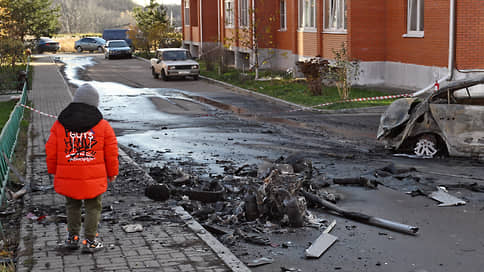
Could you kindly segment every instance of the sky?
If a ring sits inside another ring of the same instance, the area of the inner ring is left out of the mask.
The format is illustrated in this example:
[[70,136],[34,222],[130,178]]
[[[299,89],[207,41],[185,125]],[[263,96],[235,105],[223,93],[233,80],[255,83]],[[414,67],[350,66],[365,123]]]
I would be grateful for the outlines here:
[[[156,2],[160,3],[161,4],[176,4],[180,5],[181,4],[181,0],[157,0]],[[135,3],[140,5],[145,6],[149,4],[150,0],[131,0]]]

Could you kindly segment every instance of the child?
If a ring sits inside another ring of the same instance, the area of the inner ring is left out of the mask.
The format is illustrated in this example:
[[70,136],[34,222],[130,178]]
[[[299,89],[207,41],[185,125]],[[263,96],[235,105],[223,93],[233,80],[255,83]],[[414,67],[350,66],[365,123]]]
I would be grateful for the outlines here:
[[51,129],[49,138],[45,146],[47,158],[48,173],[54,175],[54,188],[56,192],[66,197],[67,222],[68,226],[68,237],[65,242],[67,249],[79,249],[79,236],[81,228],[81,208],[83,200],[86,213],[84,224],[84,233],[85,237],[83,251],[91,253],[103,248],[102,243],[96,239],[98,225],[102,207],[102,195],[107,189],[107,183],[115,180],[118,174],[118,149],[116,137],[112,128],[102,115],[98,108],[99,100],[99,95],[96,89],[89,84],[83,84],[76,90],[73,100],[61,113]]

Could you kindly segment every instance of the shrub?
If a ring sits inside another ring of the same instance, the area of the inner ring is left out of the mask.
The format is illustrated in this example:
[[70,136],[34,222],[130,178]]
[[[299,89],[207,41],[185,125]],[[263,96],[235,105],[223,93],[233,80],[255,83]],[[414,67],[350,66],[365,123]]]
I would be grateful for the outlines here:
[[303,62],[298,62],[297,65],[300,70],[304,75],[307,79],[307,83],[310,94],[314,96],[318,95],[322,95],[322,82],[323,76],[327,74],[329,70],[329,61],[324,59],[319,56],[312,58]]

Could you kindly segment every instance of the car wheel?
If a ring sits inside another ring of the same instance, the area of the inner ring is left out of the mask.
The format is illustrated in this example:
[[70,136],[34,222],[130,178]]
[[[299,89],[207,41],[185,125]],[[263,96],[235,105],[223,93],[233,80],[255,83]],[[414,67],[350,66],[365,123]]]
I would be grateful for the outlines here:
[[80,53],[83,51],[82,47],[78,46],[76,49],[77,52]]
[[164,81],[168,81],[169,80],[167,76],[166,75],[164,70],[161,70],[161,77]]
[[155,72],[155,70],[152,66],[152,74],[153,78],[158,79],[159,78],[159,74]]
[[414,154],[419,157],[432,158],[435,156],[443,153],[443,150],[442,146],[438,140],[437,136],[432,134],[424,134],[420,136],[419,136],[416,141],[413,150]]
[[100,45],[97,49],[97,50],[99,53],[103,53],[104,51],[102,47]]
[[193,76],[194,81],[195,80],[198,80],[200,78],[198,77],[200,76],[197,75]]

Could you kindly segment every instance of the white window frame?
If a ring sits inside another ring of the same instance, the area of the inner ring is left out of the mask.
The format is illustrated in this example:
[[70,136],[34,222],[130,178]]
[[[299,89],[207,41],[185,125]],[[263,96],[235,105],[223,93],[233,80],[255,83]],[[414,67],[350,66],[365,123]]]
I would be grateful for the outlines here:
[[286,0],[280,0],[280,31],[286,31],[287,29],[287,5]]
[[298,6],[299,14],[299,30],[302,31],[308,31],[315,32],[316,30],[316,0],[299,0]]
[[249,0],[239,0],[239,27],[244,28],[248,28],[249,26],[249,17],[250,19],[249,12]]
[[[407,33],[402,36],[406,37],[424,37],[424,0],[407,0]],[[412,24],[415,23],[415,27],[413,29]],[[414,4],[416,5],[414,8]]]
[[345,0],[324,0],[324,23],[323,32],[328,33],[342,33],[346,34],[347,32],[347,1]]
[[190,0],[185,0],[184,3],[184,24],[188,26],[189,24],[190,26]]
[[234,17],[235,13],[234,6],[234,0],[226,0],[224,1],[225,27],[229,28],[233,28],[234,26],[235,21]]

